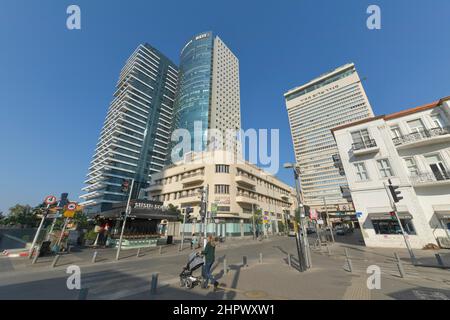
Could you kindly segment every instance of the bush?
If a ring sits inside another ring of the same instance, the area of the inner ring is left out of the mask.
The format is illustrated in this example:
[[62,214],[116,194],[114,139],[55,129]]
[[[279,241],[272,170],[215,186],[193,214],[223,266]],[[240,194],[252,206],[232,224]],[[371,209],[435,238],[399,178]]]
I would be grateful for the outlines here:
[[87,232],[84,237],[85,240],[90,240],[95,241],[97,237],[97,233],[93,230],[91,230]]

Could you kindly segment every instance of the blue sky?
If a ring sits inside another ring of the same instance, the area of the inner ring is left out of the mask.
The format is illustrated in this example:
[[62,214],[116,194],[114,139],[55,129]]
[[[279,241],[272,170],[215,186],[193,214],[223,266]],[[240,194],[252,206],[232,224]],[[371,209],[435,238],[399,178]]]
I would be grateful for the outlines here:
[[[194,34],[208,30],[216,32],[240,59],[242,124],[244,128],[280,128],[280,163],[294,160],[289,127],[283,97],[284,92],[338,66],[353,61],[362,77],[367,77],[364,86],[376,114],[388,113],[430,102],[450,94],[450,35],[449,22],[450,0],[419,1],[407,0],[370,1],[360,0],[316,0],[238,1],[232,0],[158,1],[44,0],[38,1],[0,0],[0,112],[0,212],[17,203],[37,204],[47,195],[69,192],[69,199],[77,201],[121,67],[139,43],[148,42],[177,63],[181,48]],[[82,13],[82,31],[69,31],[66,27],[66,7],[71,4],[80,5]],[[382,11],[382,30],[371,31],[366,28],[366,9],[371,4],[378,4]],[[292,184],[290,172],[280,169],[279,178]]]

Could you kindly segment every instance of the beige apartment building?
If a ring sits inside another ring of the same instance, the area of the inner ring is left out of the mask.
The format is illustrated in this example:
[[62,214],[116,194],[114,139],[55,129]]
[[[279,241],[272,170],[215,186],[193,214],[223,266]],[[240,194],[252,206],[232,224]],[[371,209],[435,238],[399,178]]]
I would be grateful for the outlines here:
[[212,212],[214,226],[208,226],[208,230],[224,236],[240,236],[252,234],[252,212],[260,212],[265,223],[258,228],[265,233],[272,234],[281,232],[280,224],[294,216],[296,204],[294,189],[258,167],[245,161],[233,159],[233,155],[225,151],[212,151],[200,153],[191,154],[183,161],[169,166],[153,176],[153,183],[147,189],[143,190],[145,198],[163,202],[166,207],[170,204],[177,206],[183,212],[189,207],[193,209],[190,221],[193,225],[188,232],[201,232],[202,224],[200,214],[202,191],[207,189],[207,211]]

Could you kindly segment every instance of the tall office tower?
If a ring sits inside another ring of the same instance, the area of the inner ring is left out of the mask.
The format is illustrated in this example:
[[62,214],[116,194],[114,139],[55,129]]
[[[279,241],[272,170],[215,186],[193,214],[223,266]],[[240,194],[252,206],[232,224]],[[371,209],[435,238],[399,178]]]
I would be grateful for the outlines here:
[[133,190],[134,197],[140,188],[146,186],[151,177],[152,173],[159,172],[165,164],[170,147],[169,145],[173,113],[173,104],[175,97],[178,73],[178,67],[156,49],[147,44],[143,44],[138,47],[127,61],[120,74],[113,100],[110,105],[95,151],[87,177],[86,186],[83,190],[88,192],[80,197],[85,199],[84,203],[88,212],[95,213],[110,209],[112,204],[126,201],[126,193],[122,191],[122,184],[124,180],[135,178],[135,186]]
[[[234,143],[231,138],[227,139],[225,134],[227,129],[235,131],[240,130],[240,96],[239,73],[239,62],[237,58],[218,36],[214,36],[212,32],[205,32],[190,39],[184,47],[181,52],[178,87],[174,110],[174,129],[180,128],[187,129],[191,136],[191,150],[196,152],[208,150],[208,141],[213,139],[207,133],[206,129],[218,129],[223,135],[222,145],[218,144],[216,139],[215,145],[220,148],[227,143]],[[199,130],[195,133],[196,124]],[[197,139],[194,138],[197,133]]]
[[337,146],[330,129],[345,124],[373,116],[373,112],[353,62],[338,68],[284,94],[290,125],[296,159],[299,165],[303,199],[305,204],[322,211],[325,203],[329,209],[336,211],[348,211],[339,208],[347,206],[348,201],[342,197],[340,186],[347,185],[346,176],[340,174],[339,169],[334,166],[332,156],[338,154]]

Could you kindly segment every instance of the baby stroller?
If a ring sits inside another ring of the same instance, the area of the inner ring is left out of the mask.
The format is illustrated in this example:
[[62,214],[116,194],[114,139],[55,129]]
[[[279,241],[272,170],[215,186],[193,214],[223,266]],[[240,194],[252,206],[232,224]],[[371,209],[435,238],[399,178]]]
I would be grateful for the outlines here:
[[183,267],[183,271],[180,274],[180,287],[185,287],[190,289],[201,282],[201,277],[197,277],[193,276],[193,271],[198,269],[203,266],[204,262],[202,255],[198,252],[192,252],[188,257],[188,261],[187,266]]

